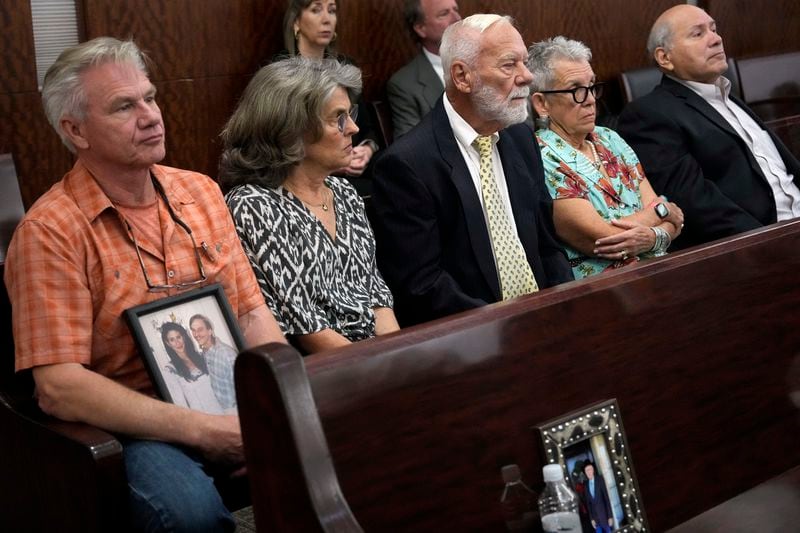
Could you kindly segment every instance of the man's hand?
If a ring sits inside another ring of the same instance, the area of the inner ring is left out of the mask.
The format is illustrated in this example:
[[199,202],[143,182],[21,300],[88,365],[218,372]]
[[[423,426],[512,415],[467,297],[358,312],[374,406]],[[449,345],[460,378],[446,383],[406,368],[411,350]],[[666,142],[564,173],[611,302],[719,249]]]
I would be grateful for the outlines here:
[[198,430],[195,434],[195,446],[205,458],[216,464],[229,465],[241,465],[244,461],[244,456],[240,425],[238,416],[230,415],[206,415],[201,413],[203,420],[198,426]]

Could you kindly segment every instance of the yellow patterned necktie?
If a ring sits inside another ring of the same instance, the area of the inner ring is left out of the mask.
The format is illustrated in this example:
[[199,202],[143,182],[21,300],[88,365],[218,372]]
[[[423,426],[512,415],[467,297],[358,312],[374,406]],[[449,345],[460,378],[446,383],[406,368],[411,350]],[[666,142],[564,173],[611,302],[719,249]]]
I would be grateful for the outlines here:
[[487,136],[478,136],[474,143],[480,155],[480,167],[479,171],[482,194],[489,224],[489,232],[499,277],[503,299],[505,300],[537,291],[538,287],[520,241],[514,231],[506,211],[503,206],[498,187],[494,177],[492,161],[492,138]]

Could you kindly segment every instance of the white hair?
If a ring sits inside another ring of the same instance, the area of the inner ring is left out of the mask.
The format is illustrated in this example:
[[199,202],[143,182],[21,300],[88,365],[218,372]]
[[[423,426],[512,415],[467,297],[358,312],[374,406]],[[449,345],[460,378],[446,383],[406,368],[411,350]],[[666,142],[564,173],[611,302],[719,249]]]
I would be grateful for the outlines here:
[[561,36],[557,36],[552,38],[532,44],[528,50],[529,56],[527,67],[533,75],[532,90],[536,92],[552,89],[555,79],[555,63],[562,60],[571,61],[581,61],[590,62],[592,58],[591,50],[582,42]]
[[511,17],[494,14],[474,14],[451,25],[444,31],[440,47],[440,54],[445,75],[445,87],[452,87],[452,81],[450,72],[453,62],[458,60],[467,64],[470,68],[474,68],[479,53],[480,35],[493,24],[503,20],[513,25],[514,23]]

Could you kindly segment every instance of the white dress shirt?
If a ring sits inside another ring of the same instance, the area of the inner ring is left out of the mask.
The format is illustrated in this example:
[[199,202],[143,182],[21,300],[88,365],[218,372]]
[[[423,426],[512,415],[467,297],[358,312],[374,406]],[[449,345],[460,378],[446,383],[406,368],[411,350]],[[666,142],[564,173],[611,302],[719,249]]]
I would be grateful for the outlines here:
[[713,107],[729,124],[747,145],[766,178],[774,196],[778,221],[786,220],[800,216],[800,189],[794,184],[792,175],[788,173],[786,166],[769,134],[745,111],[729,98],[731,83],[725,77],[721,76],[715,84],[708,84],[672,78],[689,88]]
[[[443,99],[444,107],[460,151],[469,171],[481,205],[487,230],[490,226],[483,198],[480,176],[480,155],[473,143],[479,135],[455,110],[445,95]],[[500,136],[496,131],[492,136],[492,153],[493,173],[503,205],[504,210],[508,217],[515,236],[519,241],[519,236],[511,205],[506,179],[497,145]]]

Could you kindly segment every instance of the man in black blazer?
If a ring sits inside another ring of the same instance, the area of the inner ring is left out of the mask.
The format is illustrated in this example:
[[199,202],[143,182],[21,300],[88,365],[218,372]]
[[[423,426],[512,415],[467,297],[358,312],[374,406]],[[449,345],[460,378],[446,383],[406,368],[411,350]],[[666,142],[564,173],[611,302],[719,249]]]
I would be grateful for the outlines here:
[[721,75],[728,66],[721,38],[717,33],[715,21],[702,9],[684,3],[665,11],[653,25],[647,47],[664,74],[661,83],[649,94],[629,104],[620,115],[618,131],[635,150],[654,189],[681,207],[685,216],[685,227],[674,247],[681,248],[732,235],[800,215],[800,164],[784,145],[744,103],[729,95],[730,82]]
[[444,30],[451,24],[461,19],[457,2],[453,0],[405,0],[404,5],[404,15],[412,36],[420,46],[420,52],[408,63],[394,73],[387,83],[387,98],[391,108],[394,138],[398,138],[419,123],[443,93],[444,85],[439,49]]
[[584,496],[591,524],[596,533],[611,533],[613,526],[613,515],[609,497],[605,483],[604,478],[595,472],[595,467],[593,463],[587,460],[584,465],[583,470],[587,480],[585,484]]
[[492,15],[474,15],[447,28],[441,50],[447,79],[446,92],[421,123],[392,145],[376,163],[373,205],[379,267],[394,294],[396,314],[406,326],[501,300],[504,292],[496,265],[499,254],[490,237],[478,152],[472,143],[481,136],[494,138],[493,178],[504,197],[506,219],[514,229],[518,262],[513,265],[514,272],[531,274],[540,289],[573,279],[566,257],[554,234],[551,200],[545,188],[539,151],[530,127],[520,123],[527,117],[526,105],[531,75],[524,64],[528,54],[521,37],[508,18]]

